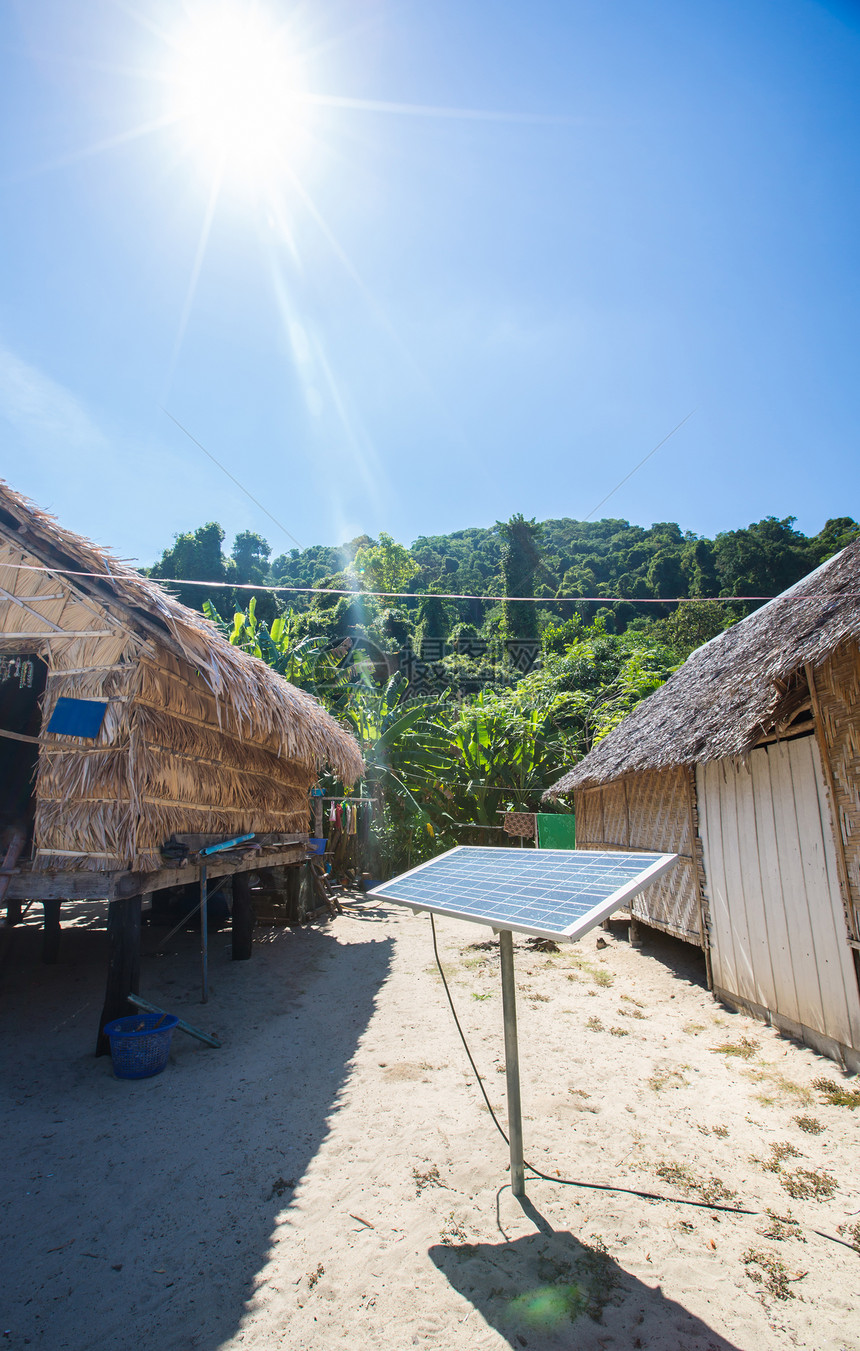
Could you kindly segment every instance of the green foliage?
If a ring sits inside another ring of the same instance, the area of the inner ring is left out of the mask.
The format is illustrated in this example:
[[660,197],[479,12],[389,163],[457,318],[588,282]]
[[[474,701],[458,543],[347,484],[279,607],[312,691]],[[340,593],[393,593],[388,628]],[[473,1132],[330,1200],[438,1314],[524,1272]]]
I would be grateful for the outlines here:
[[819,553],[819,562],[826,561],[829,557],[860,537],[860,525],[850,517],[842,517],[828,520],[820,533],[811,542],[812,546],[817,546]]
[[[793,518],[768,518],[710,540],[681,530],[675,522],[659,522],[645,528],[617,518],[585,523],[563,518],[536,523],[516,514],[506,523],[416,539],[410,551],[383,532],[378,541],[364,534],[336,548],[320,545],[279,555],[269,564],[269,545],[249,530],[236,538],[230,558],[222,554],[223,530],[214,522],[178,537],[151,571],[164,580],[185,577],[226,583],[240,580],[312,588],[327,585],[347,590],[358,582],[365,591],[462,592],[476,599],[449,602],[451,626],[467,622],[488,637],[496,633],[522,638],[578,615],[587,626],[601,609],[611,612],[606,631],[622,633],[630,626],[668,618],[675,595],[707,600],[733,595],[771,595],[779,592],[860,535],[860,527],[850,516],[830,519],[818,535],[806,537],[794,528]],[[332,598],[298,593],[289,599],[294,610],[324,609]],[[209,597],[222,613],[234,607],[235,596],[220,588]],[[203,592],[189,587],[179,591],[183,602],[201,609]],[[523,594],[547,596],[540,608],[515,599]],[[735,618],[749,612],[758,602],[729,606]],[[271,621],[276,611],[259,597],[258,612]],[[509,598],[504,608],[483,598],[504,592]],[[404,609],[414,629],[416,604],[407,600]]]
[[714,599],[692,600],[678,606],[667,619],[657,621],[639,631],[641,635],[649,634],[652,640],[662,641],[677,653],[679,662],[684,659],[694,650],[737,622],[737,614],[732,613],[727,606]]
[[556,651],[560,641],[558,630],[549,630],[541,668],[523,677],[511,697],[520,707],[536,706],[546,708],[556,726],[564,733],[573,752],[569,759],[577,758],[610,732],[638,702],[659,687],[679,664],[680,658],[672,647],[649,630],[612,634],[606,632],[602,620],[586,627],[576,620],[563,631],[575,634],[562,653]]
[[407,700],[408,682],[399,674],[390,679],[383,690],[368,684],[354,686],[340,708],[341,719],[353,732],[361,747],[366,767],[365,781],[371,791],[401,799],[420,817],[428,818],[422,799],[425,794],[425,784],[433,779],[439,763],[439,745],[445,729],[433,719],[438,707],[433,700]]
[[234,613],[232,625],[223,619],[210,601],[204,602],[204,612],[231,644],[264,661],[293,684],[315,695],[329,705],[335,705],[343,699],[350,685],[359,678],[349,659],[347,646],[334,647],[323,637],[302,636],[297,618],[290,610],[282,613],[269,625],[256,616],[256,598],[252,597],[246,610],[238,610]]
[[717,536],[714,545],[715,564],[723,595],[768,597],[778,594],[806,574],[816,562],[808,539],[793,528],[795,517],[779,520],[775,517],[767,517],[760,522],[751,524],[747,529],[725,532]]
[[429,594],[419,604],[414,641],[414,649],[421,657],[426,657],[425,645],[427,640],[444,641],[448,639],[452,624],[452,611],[450,606],[437,595]]
[[497,528],[502,539],[501,564],[504,594],[503,628],[506,638],[518,640],[537,638],[537,620],[535,603],[514,600],[517,596],[535,596],[538,573],[542,566],[541,547],[542,528],[534,520],[526,521],[520,512],[505,523],[497,523]]
[[523,707],[510,700],[483,691],[471,701],[462,705],[458,716],[447,726],[435,806],[455,823],[497,828],[501,823],[500,811],[513,809],[537,811],[543,793],[557,777],[566,749],[563,733],[553,719],[550,707]]
[[264,584],[267,580],[269,569],[268,561],[271,553],[271,547],[261,535],[251,531],[244,531],[236,536],[231,553],[235,568],[235,581],[242,583],[253,583]]
[[[418,540],[410,551],[386,534],[360,536],[339,548],[294,549],[270,562],[270,548],[263,536],[244,530],[225,557],[223,529],[215,522],[178,536],[151,570],[189,605],[203,608],[230,642],[265,661],[285,678],[316,695],[359,738],[367,768],[363,791],[376,797],[375,868],[396,872],[458,842],[508,843],[498,828],[505,809],[537,810],[544,790],[662,683],[690,653],[756,606],[724,598],[776,594],[860,535],[853,518],[834,518],[813,538],[796,531],[793,519],[771,517],[708,541],[665,521],[646,529],[621,520],[535,522],[516,515],[504,524]],[[433,640],[447,644],[447,654],[431,663],[429,691],[419,696],[401,675],[389,680],[391,655],[411,645],[419,652]],[[541,635],[541,661],[525,676],[504,656],[512,641]],[[249,600],[240,583],[264,587],[275,582],[308,589],[283,610],[270,591]],[[423,597],[389,603],[369,593],[407,590]],[[188,578],[218,583],[208,593],[175,580]],[[446,600],[440,592],[475,592],[475,600]],[[517,600],[524,595],[544,596],[540,604]],[[847,1089],[838,1101],[857,1105]]]
[[[169,582],[175,578],[219,582],[227,582],[234,567],[223,556],[221,548],[225,535],[223,528],[215,522],[209,522],[196,530],[175,535],[173,547],[164,550],[160,559],[149,571],[150,577]],[[192,587],[177,585],[169,587],[182,603],[192,608],[202,609],[204,599],[208,597],[215,605],[226,609],[230,603],[228,590]]]
[[418,563],[408,549],[394,540],[392,536],[382,531],[378,543],[369,543],[361,547],[356,554],[353,569],[365,590],[394,594],[403,591],[420,570]]

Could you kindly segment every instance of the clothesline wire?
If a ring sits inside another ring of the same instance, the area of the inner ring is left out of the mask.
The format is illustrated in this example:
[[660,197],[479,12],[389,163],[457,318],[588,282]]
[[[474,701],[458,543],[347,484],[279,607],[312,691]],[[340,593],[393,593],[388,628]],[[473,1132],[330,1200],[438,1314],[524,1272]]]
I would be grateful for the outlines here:
[[[369,597],[383,599],[424,599],[431,597],[442,600],[461,600],[491,602],[509,601],[550,604],[561,602],[602,602],[661,605],[695,603],[710,600],[722,602],[768,602],[781,596],[749,595],[735,595],[711,597],[636,597],[617,595],[513,596],[490,594],[423,592],[393,592],[276,584],[239,583],[226,580],[217,581],[196,579],[164,578],[155,580],[159,585],[191,586],[260,592],[347,596],[358,598]],[[115,578],[109,574],[41,566],[20,563],[2,565],[21,570],[75,578],[93,578],[114,582]],[[816,599],[859,598],[860,592],[841,591],[835,592],[809,593],[781,597],[801,602]],[[141,576],[140,581],[151,580]]]
[[364,802],[370,803],[376,800],[372,794],[368,795],[361,793],[353,797],[350,789],[346,789],[344,793],[339,796],[317,792],[310,790],[308,794],[309,800],[321,802],[342,802],[349,798],[349,800],[355,803]]

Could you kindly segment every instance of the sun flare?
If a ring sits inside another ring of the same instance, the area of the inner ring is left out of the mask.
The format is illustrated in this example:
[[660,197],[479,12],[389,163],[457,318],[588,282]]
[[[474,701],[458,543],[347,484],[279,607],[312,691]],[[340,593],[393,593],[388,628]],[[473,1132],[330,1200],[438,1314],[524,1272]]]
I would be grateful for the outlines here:
[[297,62],[286,34],[258,4],[235,3],[209,4],[201,9],[174,41],[169,82],[173,115],[183,131],[189,152],[226,179],[240,180],[257,189],[284,172],[296,157],[307,130]]

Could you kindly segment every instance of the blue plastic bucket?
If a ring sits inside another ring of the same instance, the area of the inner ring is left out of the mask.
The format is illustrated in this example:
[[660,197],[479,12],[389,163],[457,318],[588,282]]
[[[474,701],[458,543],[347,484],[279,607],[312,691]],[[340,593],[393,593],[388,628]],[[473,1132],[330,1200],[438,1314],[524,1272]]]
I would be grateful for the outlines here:
[[173,1031],[178,1022],[177,1016],[146,1013],[141,1013],[114,1020],[106,1025],[104,1030],[109,1039],[114,1073],[118,1078],[133,1079],[154,1076],[165,1068],[169,1055]]
[[325,838],[313,837],[308,838],[308,848],[311,853],[317,855],[322,855],[325,851],[327,842]]

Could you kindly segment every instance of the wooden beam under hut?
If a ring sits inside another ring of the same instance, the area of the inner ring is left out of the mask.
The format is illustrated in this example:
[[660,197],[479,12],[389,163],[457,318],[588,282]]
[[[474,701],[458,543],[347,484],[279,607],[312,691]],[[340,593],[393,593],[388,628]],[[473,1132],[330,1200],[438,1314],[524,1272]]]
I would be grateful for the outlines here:
[[255,919],[250,881],[251,877],[248,871],[235,873],[233,883],[232,934],[232,957],[233,961],[250,959],[252,953],[253,931]]
[[109,1039],[104,1032],[106,1023],[134,1012],[127,996],[139,993],[141,940],[141,897],[138,895],[111,901],[108,913],[108,970],[105,1000],[100,1019],[96,1050],[97,1057],[110,1051]]

